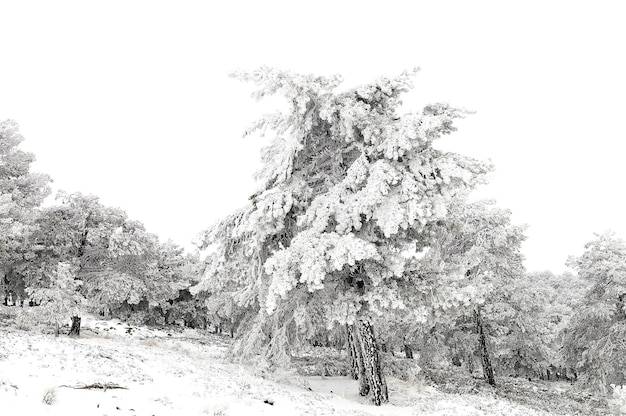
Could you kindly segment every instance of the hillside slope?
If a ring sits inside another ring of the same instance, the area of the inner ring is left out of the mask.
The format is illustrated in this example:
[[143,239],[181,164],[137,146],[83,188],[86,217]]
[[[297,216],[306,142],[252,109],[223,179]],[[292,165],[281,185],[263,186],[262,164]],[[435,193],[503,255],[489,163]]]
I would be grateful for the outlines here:
[[344,377],[321,378],[317,377],[301,378],[287,373],[280,382],[254,375],[254,369],[230,363],[223,358],[229,346],[228,339],[194,330],[158,330],[141,327],[130,327],[126,323],[85,318],[83,335],[77,339],[21,330],[0,320],[0,409],[18,409],[22,414],[75,416],[94,415],[284,415],[522,415],[526,416],[551,414],[500,398],[481,395],[463,395],[443,393],[429,386],[408,383],[389,377],[390,403],[379,408],[358,396],[356,382]]

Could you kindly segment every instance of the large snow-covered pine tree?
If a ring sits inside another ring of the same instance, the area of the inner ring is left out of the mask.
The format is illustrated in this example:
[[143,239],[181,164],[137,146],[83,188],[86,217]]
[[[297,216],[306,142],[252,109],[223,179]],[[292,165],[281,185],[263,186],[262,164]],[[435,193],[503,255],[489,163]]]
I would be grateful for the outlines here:
[[433,104],[416,113],[400,114],[401,96],[412,88],[413,71],[391,79],[382,78],[370,84],[335,93],[341,77],[318,77],[265,68],[233,74],[239,79],[255,83],[260,88],[253,94],[257,99],[278,93],[287,100],[288,112],[268,115],[254,125],[245,134],[274,132],[270,143],[263,151],[263,167],[259,173],[262,188],[251,197],[248,205],[212,227],[204,235],[201,247],[213,249],[206,263],[205,278],[195,291],[227,292],[247,314],[241,325],[234,353],[247,358],[259,354],[275,363],[289,360],[289,346],[314,335],[317,330],[346,325],[352,329],[360,364],[362,394],[372,393],[374,403],[379,404],[387,400],[387,391],[378,356],[378,348],[372,324],[374,318],[399,308],[419,319],[424,319],[424,306],[416,304],[413,294],[420,289],[406,271],[407,258],[402,254],[413,247],[419,251],[430,244],[429,225],[446,216],[447,206],[451,198],[481,182],[490,167],[484,163],[453,153],[440,151],[432,145],[435,140],[454,131],[453,121],[467,113],[446,104]]

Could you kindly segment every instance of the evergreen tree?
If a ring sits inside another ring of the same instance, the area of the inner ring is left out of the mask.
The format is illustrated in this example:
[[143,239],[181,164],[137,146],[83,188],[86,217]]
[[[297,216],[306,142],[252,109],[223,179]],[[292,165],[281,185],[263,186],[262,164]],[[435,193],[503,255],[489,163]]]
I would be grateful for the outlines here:
[[[56,269],[49,277],[49,287],[41,288],[27,288],[27,291],[32,300],[38,305],[35,312],[30,314],[29,318],[37,322],[54,324],[56,336],[58,336],[60,331],[60,323],[69,317],[80,316],[84,303],[84,298],[77,292],[82,282],[76,279],[70,265],[66,263],[58,263]],[[79,335],[78,331],[75,335]]]
[[[154,321],[152,313],[163,315],[170,305],[168,301],[177,298],[179,290],[188,285],[183,279],[181,272],[184,260],[181,250],[170,244],[161,245],[156,236],[147,232],[141,223],[128,219],[126,213],[119,209],[106,207],[94,196],[60,193],[58,197],[61,203],[43,210],[37,222],[38,229],[33,239],[35,243],[32,258],[19,269],[32,289],[49,286],[50,271],[60,262],[71,264],[75,270],[76,278],[81,280],[80,292],[87,300],[88,305],[102,313],[106,312],[125,317],[140,310],[145,319]],[[74,316],[72,334],[80,332],[80,316]]]
[[581,301],[588,286],[582,279],[568,272],[558,275],[547,271],[528,273],[512,282],[508,303],[512,312],[509,320],[501,320],[501,327],[506,329],[500,337],[500,351],[498,359],[501,365],[513,370],[513,374],[544,377],[550,380],[552,377],[575,378],[572,369],[567,367],[563,351],[563,336],[568,327],[577,304]]
[[525,239],[523,227],[512,224],[510,211],[495,207],[493,201],[480,201],[469,203],[463,198],[456,198],[450,203],[448,216],[433,227],[434,240],[430,250],[418,262],[415,273],[428,281],[432,296],[440,299],[432,302],[433,314],[429,322],[432,327],[431,334],[443,331],[443,338],[456,353],[455,360],[467,362],[469,369],[473,369],[474,350],[480,355],[484,376],[489,384],[496,385],[493,366],[494,354],[501,355],[504,348],[503,335],[508,334],[517,313],[511,304],[512,288],[516,281],[524,276],[523,257],[521,253],[521,244]]
[[16,265],[29,259],[31,248],[30,238],[35,229],[34,222],[38,213],[37,209],[49,193],[50,178],[46,175],[31,172],[30,168],[35,159],[33,154],[20,150],[19,145],[24,140],[19,131],[18,125],[10,120],[0,122],[0,293],[6,305],[8,293],[15,297],[24,298],[25,282],[16,270]]
[[433,241],[426,226],[446,217],[448,202],[457,194],[480,183],[490,166],[457,154],[440,151],[433,146],[433,141],[456,130],[452,122],[466,113],[445,104],[428,105],[419,113],[400,115],[401,95],[411,88],[411,72],[338,93],[333,91],[340,83],[340,77],[325,78],[262,68],[254,72],[234,74],[237,78],[257,84],[256,99],[277,93],[285,97],[289,107],[287,113],[266,116],[245,133],[274,131],[275,136],[263,153],[263,167],[258,176],[262,181],[262,188],[250,198],[250,204],[205,232],[203,247],[213,247],[204,281],[197,289],[228,290],[240,305],[248,311],[234,352],[244,356],[260,353],[272,362],[282,362],[289,359],[288,345],[304,335],[313,333],[318,325],[327,328],[348,325],[358,358],[362,394],[372,393],[373,402],[378,405],[387,400],[386,384],[381,370],[373,324],[374,318],[400,309],[417,319],[423,319],[423,311],[418,302],[419,282],[407,272],[408,262],[402,253],[411,247],[421,250]]
[[573,317],[566,335],[565,344],[569,362],[581,375],[580,379],[584,386],[605,392],[609,391],[611,384],[623,385],[626,381],[626,242],[615,236],[612,232],[596,235],[596,239],[586,244],[584,254],[579,257],[571,257],[568,261],[568,266],[576,270],[579,276],[592,284]]

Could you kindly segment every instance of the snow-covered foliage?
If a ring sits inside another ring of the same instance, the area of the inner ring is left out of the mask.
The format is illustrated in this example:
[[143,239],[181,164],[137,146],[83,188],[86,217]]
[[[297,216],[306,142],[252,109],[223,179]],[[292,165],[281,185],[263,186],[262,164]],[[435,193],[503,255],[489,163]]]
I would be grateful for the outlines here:
[[563,351],[563,336],[568,327],[575,309],[582,299],[588,286],[580,277],[567,272],[557,276],[550,272],[534,272],[525,274],[512,282],[508,304],[511,309],[511,319],[508,324],[502,322],[506,329],[500,337],[502,348],[500,356],[501,364],[514,374],[541,375],[551,368],[557,368],[563,377],[573,377],[573,369],[568,368]]
[[84,306],[85,300],[77,291],[83,283],[75,278],[75,274],[70,264],[59,262],[55,270],[49,277],[49,287],[41,288],[27,288],[26,291],[32,301],[39,306],[30,310],[31,313],[27,315],[27,320],[41,323],[54,324],[58,335],[59,326],[64,322],[68,322],[70,317],[75,316],[80,316]]
[[586,250],[582,256],[569,258],[569,266],[576,270],[581,278],[588,280],[591,286],[585,295],[582,303],[577,309],[566,335],[566,346],[569,360],[572,366],[582,373],[580,377],[584,385],[603,391],[609,391],[610,384],[622,385],[626,384],[626,242],[610,232],[599,235],[585,246]]
[[89,307],[100,312],[126,317],[132,312],[146,314],[146,320],[155,320],[151,313],[155,308],[162,317],[156,321],[163,321],[165,310],[171,305],[168,301],[177,298],[179,290],[189,286],[189,276],[185,276],[183,271],[192,258],[185,258],[183,251],[171,243],[161,244],[156,236],[147,232],[142,223],[128,219],[125,211],[105,206],[94,196],[60,193],[57,198],[61,203],[43,209],[36,222],[36,228],[31,239],[29,257],[13,268],[14,272],[19,273],[26,285],[32,288],[49,287],[49,271],[55,267],[57,262],[63,262],[71,265],[78,279],[83,282],[79,291],[86,299]]
[[521,253],[521,244],[525,238],[523,226],[514,225],[511,221],[511,213],[507,210],[497,208],[492,201],[469,202],[463,197],[453,198],[448,207],[448,215],[429,228],[432,238],[431,246],[422,256],[412,258],[414,274],[419,280],[422,291],[422,304],[431,305],[425,322],[421,323],[410,320],[400,332],[403,336],[403,343],[420,347],[422,360],[428,360],[423,364],[433,366],[465,363],[472,372],[474,358],[479,346],[475,315],[480,312],[492,359],[510,360],[512,349],[519,347],[508,338],[517,329],[517,322],[522,315],[512,304],[513,284],[524,276],[523,257]]
[[433,242],[428,227],[447,216],[447,207],[454,196],[471,189],[483,181],[491,166],[472,159],[434,149],[433,141],[454,131],[453,121],[464,116],[464,112],[444,104],[433,104],[414,114],[400,115],[401,95],[410,90],[414,72],[406,72],[393,79],[381,78],[373,83],[338,93],[332,91],[341,82],[339,77],[326,78],[263,68],[255,71],[235,74],[237,78],[255,83],[258,87],[255,98],[278,93],[286,98],[289,108],[287,114],[273,114],[254,124],[246,133],[275,134],[262,154],[264,165],[258,175],[263,187],[250,198],[251,204],[205,231],[202,248],[212,247],[213,251],[207,259],[204,278],[195,291],[227,292],[240,307],[251,312],[243,322],[241,343],[234,350],[244,354],[269,353],[281,339],[283,349],[298,336],[361,320],[369,320],[395,309],[420,320],[424,319],[420,282],[403,253],[415,245],[420,250]]
[[31,172],[30,168],[35,159],[33,154],[20,150],[18,146],[24,140],[19,131],[17,123],[9,120],[0,122],[0,275],[0,297],[10,294],[14,298],[23,298],[25,286],[23,281],[14,269],[28,256],[29,249],[28,242],[35,228],[34,222],[37,216],[37,209],[49,193],[50,178],[46,175]]

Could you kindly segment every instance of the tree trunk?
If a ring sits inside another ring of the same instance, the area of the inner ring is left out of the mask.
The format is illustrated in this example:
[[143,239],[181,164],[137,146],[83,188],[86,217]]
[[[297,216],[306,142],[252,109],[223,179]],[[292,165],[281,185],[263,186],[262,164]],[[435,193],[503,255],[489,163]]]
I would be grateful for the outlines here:
[[365,368],[365,364],[361,347],[358,334],[356,328],[354,328],[355,345],[356,361],[359,385],[359,394],[364,397],[368,395],[370,391],[370,386],[367,379]]
[[493,369],[490,358],[488,349],[486,336],[482,319],[480,307],[475,309],[476,328],[479,338],[479,348],[481,356],[484,378],[490,385],[494,386],[496,385],[495,380]]
[[375,405],[379,406],[383,403],[388,401],[388,392],[386,382],[382,372],[378,349],[378,345],[376,341],[373,329],[369,322],[359,321],[357,325],[357,337],[363,362],[364,378],[368,385],[369,389],[372,394],[372,399]]
[[358,343],[356,339],[355,329],[353,325],[346,325],[346,328],[348,340],[348,349],[350,360],[350,375],[354,380],[358,380],[360,375],[359,357],[358,348],[359,348]]
[[70,330],[68,334],[70,336],[78,336],[80,335],[81,317],[77,316],[74,316],[70,319],[72,319],[72,324]]
[[409,344],[404,344],[404,349],[406,358],[409,359],[413,359],[413,353],[412,349]]
[[467,359],[467,368],[470,375],[473,375],[474,371],[474,357],[472,353],[469,353]]

